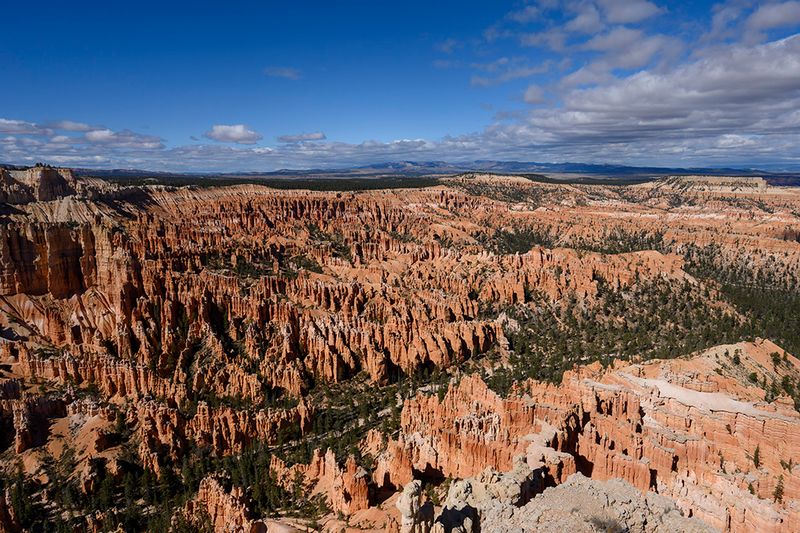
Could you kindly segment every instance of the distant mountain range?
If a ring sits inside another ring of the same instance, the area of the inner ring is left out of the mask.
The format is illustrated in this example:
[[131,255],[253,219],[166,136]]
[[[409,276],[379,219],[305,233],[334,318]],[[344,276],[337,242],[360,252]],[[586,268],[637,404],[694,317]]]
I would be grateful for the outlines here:
[[[495,173],[538,174],[557,179],[564,179],[584,177],[591,179],[616,179],[620,181],[639,180],[670,175],[687,175],[696,174],[711,175],[764,176],[770,183],[785,185],[800,185],[800,168],[793,171],[774,168],[770,170],[765,169],[725,167],[648,167],[602,164],[572,163],[549,163],[487,160],[478,160],[473,162],[455,163],[440,161],[429,161],[425,162],[407,161],[388,162],[340,169],[284,169],[266,172],[169,172],[135,169],[92,169],[78,168],[74,169],[78,175],[106,178],[135,178],[152,177],[164,180],[172,177],[185,179],[198,176],[209,177],[242,177],[255,178],[260,177],[279,178],[366,178],[370,177],[444,175],[473,171]],[[20,168],[13,165],[0,165],[5,168]]]

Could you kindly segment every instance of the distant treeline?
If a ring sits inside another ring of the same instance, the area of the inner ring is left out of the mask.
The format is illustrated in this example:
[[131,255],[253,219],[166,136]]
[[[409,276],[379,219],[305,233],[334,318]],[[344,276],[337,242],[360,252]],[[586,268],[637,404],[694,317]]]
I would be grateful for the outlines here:
[[127,186],[135,186],[152,185],[214,187],[248,184],[264,186],[277,189],[297,189],[321,191],[347,191],[389,189],[430,187],[442,184],[440,179],[435,177],[380,177],[358,178],[277,178],[215,176],[183,176],[108,177],[102,178],[109,182]]

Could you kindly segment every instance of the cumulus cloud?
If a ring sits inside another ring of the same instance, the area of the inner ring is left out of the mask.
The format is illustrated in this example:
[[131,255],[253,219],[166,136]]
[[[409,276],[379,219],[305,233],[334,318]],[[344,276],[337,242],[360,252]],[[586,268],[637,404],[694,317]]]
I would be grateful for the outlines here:
[[583,46],[588,50],[605,51],[625,49],[631,46],[642,38],[643,34],[641,30],[624,27],[618,27],[606,33],[592,38]]
[[536,85],[530,85],[526,90],[523,96],[524,102],[531,104],[540,104],[545,102],[544,91],[540,86]]
[[158,150],[164,147],[163,141],[159,137],[135,133],[129,130],[115,131],[106,128],[104,129],[95,129],[88,131],[84,134],[84,138],[89,142],[120,148],[127,148],[147,150]]
[[538,74],[546,73],[550,69],[551,61],[546,61],[537,65],[529,65],[527,58],[517,57],[501,57],[496,60],[486,63],[473,63],[471,67],[486,74],[476,75],[471,78],[471,84],[477,86],[488,86],[495,85],[522,78],[526,78]]
[[238,124],[234,125],[213,125],[211,130],[204,133],[203,136],[214,141],[242,144],[254,144],[263,138],[259,133],[250,129],[245,124]]
[[792,26],[800,23],[800,2],[796,1],[789,1],[789,2],[769,4],[760,6],[748,19],[746,24],[749,28],[760,31],[774,28]]
[[89,131],[93,129],[90,125],[80,122],[69,120],[63,120],[55,122],[49,124],[49,127],[59,130],[75,132],[84,132]]
[[[795,17],[797,1],[769,3],[755,8],[745,0],[726,0],[713,8],[706,28],[694,20],[690,32],[658,32],[667,22],[656,17],[666,11],[653,1],[591,0],[564,7],[564,15],[548,19],[553,7],[537,1],[538,11],[504,17],[485,33],[481,50],[472,42],[444,41],[438,50],[453,53],[442,66],[472,69],[470,83],[479,86],[509,83],[508,96],[517,96],[515,109],[504,109],[497,101],[493,121],[480,131],[435,139],[405,139],[346,143],[328,139],[322,132],[281,135],[274,146],[255,146],[263,136],[243,124],[215,125],[203,136],[219,143],[199,142],[186,146],[167,147],[161,138],[72,121],[39,124],[19,117],[0,118],[0,160],[25,164],[41,160],[78,166],[144,168],[162,170],[236,171],[287,168],[336,168],[387,161],[408,160],[444,160],[458,162],[491,159],[600,162],[609,161],[652,165],[713,164],[758,166],[759,162],[787,162],[800,168],[800,34],[776,40],[800,20]],[[291,79],[300,78],[299,71],[277,66],[266,74]],[[546,48],[547,61],[533,60],[529,46]],[[500,58],[487,60],[501,45]],[[687,21],[669,21],[671,28]],[[508,39],[502,45],[489,39]]]
[[17,120],[0,118],[0,133],[15,134],[38,134],[42,132],[41,128],[37,125],[33,123],[21,120]]
[[302,78],[302,73],[296,68],[276,66],[264,68],[265,75],[276,78],[281,78],[291,80],[298,80]]
[[608,82],[614,78],[605,66],[598,62],[581,67],[560,79],[560,85],[566,87],[588,86]]
[[309,141],[317,141],[324,140],[327,138],[324,132],[313,132],[311,133],[307,133],[291,135],[283,135],[278,137],[278,141],[284,143],[295,143]]
[[520,42],[523,46],[540,47],[546,47],[556,52],[560,52],[564,51],[566,47],[567,33],[560,28],[553,28],[548,30],[532,33],[524,34],[519,37]]
[[735,36],[733,25],[744,15],[744,7],[736,0],[718,4],[713,7],[712,24],[710,29],[703,37],[704,41],[724,40]]
[[85,134],[86,139],[92,142],[107,142],[111,141],[114,137],[114,132],[109,129],[103,129],[101,130],[94,130],[90,131]]
[[646,0],[599,0],[600,5],[604,11],[606,17],[609,22],[622,24],[639,22],[664,12],[664,9]]
[[[30,149],[51,145],[83,145],[102,145],[107,149],[156,150],[164,148],[163,140],[156,136],[139,134],[129,130],[115,131],[105,128],[91,128],[82,123],[67,121],[50,124],[46,127],[35,123],[23,120],[0,118],[0,133],[13,134],[17,136],[6,138],[7,146],[24,147]],[[57,131],[82,132],[82,136],[72,136],[54,133]]]
[[601,30],[604,26],[601,20],[599,10],[592,4],[582,4],[578,9],[577,15],[565,25],[565,29],[569,32],[583,34],[592,34]]
[[714,54],[665,73],[643,71],[598,87],[575,90],[565,96],[562,107],[535,111],[527,127],[535,129],[559,143],[610,142],[635,144],[645,138],[692,138],[734,134],[745,135],[797,134],[800,127],[800,35],[783,40],[751,47],[739,45],[720,50]]
[[678,54],[683,45],[673,38],[658,34],[649,36],[641,30],[621,26],[595,36],[585,41],[579,48],[592,53],[593,60],[587,62],[577,69],[567,74],[559,82],[564,87],[590,86],[607,83],[616,79],[614,73],[619,70],[628,71],[642,68],[653,62],[655,58],[666,56],[671,57]]
[[529,5],[508,14],[508,18],[511,20],[521,24],[525,24],[535,20],[540,16],[540,11],[538,7],[534,5]]

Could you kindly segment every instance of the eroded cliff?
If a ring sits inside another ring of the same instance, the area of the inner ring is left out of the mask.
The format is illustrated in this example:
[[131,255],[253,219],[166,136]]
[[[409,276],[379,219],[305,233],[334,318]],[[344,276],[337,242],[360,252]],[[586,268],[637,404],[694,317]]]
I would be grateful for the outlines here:
[[[622,479],[642,492],[667,496],[682,513],[720,530],[791,531],[800,527],[795,507],[800,487],[793,458],[800,382],[794,351],[800,248],[800,195],[795,189],[672,180],[630,187],[545,184],[517,178],[465,175],[426,189],[339,192],[279,191],[253,185],[222,187],[120,187],[76,177],[67,170],[41,168],[1,174],[5,203],[0,233],[0,432],[9,489],[22,491],[33,505],[16,512],[11,492],[0,505],[0,522],[11,527],[61,519],[78,528],[162,529],[187,523],[220,531],[297,526],[385,528],[445,527],[439,518],[460,501],[445,488],[463,479],[507,507],[475,508],[471,523],[528,515],[527,500],[580,474],[596,480]],[[644,495],[646,512],[678,513]],[[420,486],[406,496],[398,511],[399,492],[416,481]],[[69,518],[55,510],[82,502]]]

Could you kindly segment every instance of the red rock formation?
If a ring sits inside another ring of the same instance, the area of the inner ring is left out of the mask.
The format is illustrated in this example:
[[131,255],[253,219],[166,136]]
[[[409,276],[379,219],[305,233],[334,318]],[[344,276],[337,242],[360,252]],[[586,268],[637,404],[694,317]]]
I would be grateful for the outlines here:
[[[800,243],[796,242],[800,196],[796,189],[760,187],[733,190],[724,183],[669,182],[617,188],[534,183],[515,178],[466,176],[430,189],[349,193],[274,190],[252,185],[220,188],[166,187],[123,188],[75,177],[65,170],[39,168],[21,172],[0,170],[0,200],[16,204],[0,228],[0,418],[14,433],[9,445],[26,458],[50,437],[49,420],[100,417],[103,424],[86,439],[85,454],[115,464],[108,426],[115,403],[137,440],[143,465],[157,471],[166,463],[158,458],[182,459],[193,443],[219,456],[240,453],[255,441],[272,444],[309,431],[316,407],[305,400],[292,410],[269,407],[275,398],[300,397],[324,383],[342,383],[363,372],[375,383],[386,384],[416,372],[470,364],[488,352],[505,359],[504,321],[485,311],[519,305],[532,309],[573,298],[590,315],[602,283],[613,289],[657,279],[673,286],[693,284],[715,305],[714,290],[685,274],[680,256],[650,251],[615,254],[592,253],[568,248],[614,249],[616,234],[647,234],[682,254],[695,246],[715,245],[721,265],[740,261],[780,279],[800,280]],[[513,469],[517,456],[555,485],[577,470],[600,479],[622,477],[643,490],[657,490],[718,528],[778,531],[800,529],[795,508],[800,482],[794,468],[781,465],[793,456],[797,417],[782,400],[767,404],[762,391],[748,385],[749,372],[780,381],[790,370],[771,368],[767,347],[747,346],[738,372],[701,358],[568,373],[560,387],[520,383],[517,396],[502,400],[474,376],[451,388],[442,401],[422,393],[404,403],[400,433],[389,440],[372,431],[361,447],[378,457],[371,480],[351,457],[340,467],[332,453],[317,453],[309,465],[286,466],[276,459],[272,468],[286,484],[299,472],[310,491],[325,494],[334,511],[353,516],[370,510],[370,486],[399,488],[415,478],[478,477],[488,465],[501,472]],[[241,515],[243,494],[208,481],[195,505],[207,507],[217,525]],[[497,234],[529,231],[555,246],[517,254],[497,253]],[[784,475],[784,504],[769,503],[780,473]],[[94,395],[98,403],[76,401],[77,393]],[[750,456],[760,445],[761,464],[756,468]],[[513,201],[502,201],[511,186]]]
[[308,465],[298,464],[287,467],[283,461],[273,456],[270,468],[274,473],[278,481],[288,490],[292,490],[296,479],[300,478],[303,484],[311,489],[312,493],[324,493],[332,512],[348,515],[368,508],[370,503],[369,496],[368,473],[356,463],[354,457],[349,456],[343,467],[339,466],[332,450],[328,450],[324,455],[317,449]]
[[71,383],[79,384],[90,383],[97,385],[105,397],[127,397],[140,398],[147,395],[155,395],[167,399],[170,403],[179,404],[185,399],[185,391],[183,386],[161,378],[147,368],[140,365],[135,365],[95,353],[82,354],[82,358],[76,358],[70,355],[44,358],[32,354],[22,346],[19,353],[19,363],[23,376],[51,380],[62,384]]
[[38,201],[45,202],[54,200],[75,194],[78,182],[71,170],[45,167],[34,167],[24,170],[10,170],[0,169],[0,200],[6,203],[21,204]]
[[291,409],[234,410],[226,407],[211,409],[204,402],[200,402],[195,415],[188,418],[178,410],[154,401],[143,401],[136,404],[136,425],[139,444],[139,454],[144,464],[156,472],[160,471],[159,458],[170,457],[176,460],[182,456],[190,441],[200,448],[206,448],[219,456],[241,453],[251,443],[273,444],[279,441],[281,434],[297,428],[301,436],[306,430],[313,412],[303,404]]
[[[400,486],[432,469],[448,477],[464,478],[476,475],[487,466],[507,472],[515,455],[526,455],[530,465],[534,458],[548,466],[554,483],[561,483],[575,468],[596,479],[622,478],[644,491],[653,490],[675,499],[683,510],[713,526],[730,531],[795,531],[800,517],[792,502],[800,498],[800,468],[785,468],[789,460],[800,452],[791,436],[800,431],[800,414],[781,402],[763,403],[763,390],[735,385],[736,376],[726,376],[716,359],[723,349],[714,349],[699,358],[622,366],[605,373],[596,367],[565,375],[563,384],[557,387],[531,382],[520,388],[521,397],[502,400],[475,377],[463,379],[458,386],[452,386],[441,402],[434,396],[420,395],[404,404],[400,437],[388,443],[376,466],[375,483]],[[741,344],[727,349],[741,351],[745,368],[768,362],[768,354],[780,349],[764,340],[756,344]],[[779,474],[784,476],[784,504],[775,506],[771,499]],[[739,391],[740,398],[716,391],[698,391],[709,383],[723,384],[727,381],[729,390]],[[800,372],[800,360],[789,358],[794,373]],[[758,446],[761,463],[756,467],[752,455]],[[755,495],[747,491],[752,485]]]
[[201,481],[199,490],[195,499],[187,504],[185,511],[188,517],[195,520],[206,515],[215,531],[234,533],[264,533],[268,531],[265,523],[260,520],[253,520],[249,518],[249,511],[241,488],[234,487],[231,491],[226,491],[220,479],[215,477],[207,477]]
[[14,515],[13,509],[9,503],[11,499],[9,493],[11,489],[7,489],[0,493],[0,533],[16,533],[21,530],[16,518]]
[[42,443],[46,438],[46,418],[64,417],[66,413],[66,404],[63,399],[43,396],[26,396],[20,399],[0,400],[0,418],[11,418],[13,431],[15,453],[19,454],[30,448],[36,442]]

